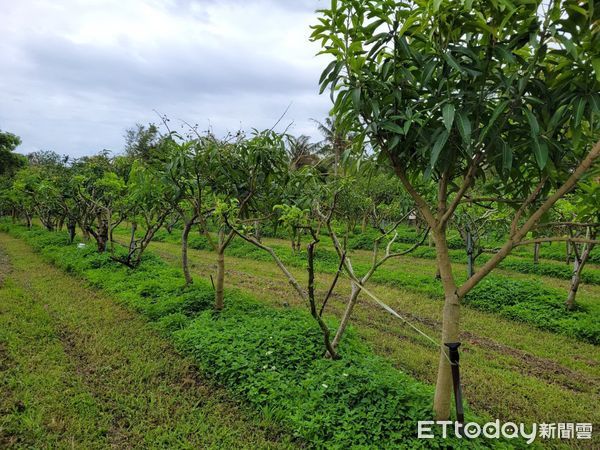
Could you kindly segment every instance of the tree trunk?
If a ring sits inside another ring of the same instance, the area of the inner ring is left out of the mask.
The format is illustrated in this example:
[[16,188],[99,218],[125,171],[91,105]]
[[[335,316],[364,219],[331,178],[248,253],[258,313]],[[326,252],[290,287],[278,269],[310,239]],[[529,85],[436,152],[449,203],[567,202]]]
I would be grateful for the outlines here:
[[[442,346],[446,343],[458,342],[459,338],[460,308],[460,304],[457,292],[457,288],[453,277],[451,263],[448,250],[445,230],[435,230],[435,238],[437,261],[443,285],[445,299],[443,311],[442,326]],[[434,401],[434,411],[436,420],[447,420],[450,416],[450,411],[452,387],[452,378],[451,369],[445,347],[440,350],[440,355]]]
[[566,244],[566,263],[567,265],[570,264],[570,261],[572,253],[572,247],[571,242],[567,241]]
[[96,238],[98,251],[99,253],[103,253],[106,251],[109,238],[109,225],[107,220],[101,217],[99,218],[98,229],[95,238]]
[[337,359],[339,358],[330,340],[330,330],[320,316],[317,311],[315,297],[314,268],[314,250],[315,246],[318,241],[313,232],[313,240],[307,247],[308,292],[308,296],[311,314],[318,324],[322,332],[323,340],[326,350],[326,354],[333,359]]
[[76,233],[76,222],[74,221],[69,220],[67,223],[67,227],[69,234],[69,243],[73,244]]
[[296,233],[298,233],[297,229],[293,229],[292,231],[291,238],[291,242],[292,252],[295,256],[296,252],[296,242],[297,238],[296,237]]
[[579,258],[574,258],[574,264],[573,273],[570,286],[569,292],[566,303],[566,309],[569,311],[573,311],[575,308],[575,300],[578,289],[579,288],[581,272],[582,265],[578,259]]
[[363,233],[365,233],[367,229],[368,221],[368,213],[365,213],[363,216],[361,227],[362,234]]
[[219,240],[217,250],[217,272],[215,292],[215,310],[220,311],[224,308],[224,286],[225,264],[224,257],[225,245],[225,238],[224,231],[220,229],[219,234]]
[[334,178],[338,178],[338,173],[340,161],[340,151],[338,145],[334,144]]
[[185,222],[182,234],[182,247],[181,251],[182,259],[182,267],[185,279],[186,287],[194,282],[189,271],[188,258],[188,240],[189,234],[193,224],[193,220],[188,222]]
[[254,223],[254,233],[255,239],[259,242],[261,242],[261,234],[260,223],[257,219]]
[[534,257],[533,261],[535,265],[539,264],[540,245],[540,243],[535,243],[534,246]]
[[[130,241],[129,248],[129,254],[132,255],[135,250],[136,243],[135,242],[135,234],[137,230],[137,221],[136,223],[135,221],[131,223]],[[111,237],[111,241],[112,243],[112,239]]]
[[581,276],[582,271],[585,265],[594,246],[591,244],[587,244],[585,249],[582,254],[580,260],[576,257],[574,260],[574,266],[573,275],[571,281],[570,289],[566,303],[566,309],[569,311],[574,311],[576,304],[576,295],[579,287]]
[[350,319],[354,307],[357,301],[360,292],[360,288],[354,283],[352,283],[351,293],[345,310],[335,336],[332,342],[332,348],[336,349],[346,329]]
[[467,242],[467,266],[468,278],[471,278],[474,274],[474,248],[472,234],[468,227],[466,232]]

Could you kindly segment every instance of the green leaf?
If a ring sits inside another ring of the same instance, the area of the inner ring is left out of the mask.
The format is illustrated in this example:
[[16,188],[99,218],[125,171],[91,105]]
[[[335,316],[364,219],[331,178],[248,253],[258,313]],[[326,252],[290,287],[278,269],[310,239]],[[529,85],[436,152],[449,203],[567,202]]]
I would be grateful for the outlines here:
[[407,19],[405,20],[403,25],[400,29],[397,34],[398,36],[402,36],[412,25],[412,24],[420,18],[421,18],[421,12],[417,10],[416,12]]
[[377,101],[373,100],[371,103],[371,109],[373,114],[373,118],[378,119],[380,115],[380,109],[379,105]]
[[436,67],[436,62],[435,60],[431,60],[426,64],[422,73],[421,83],[424,85],[428,84],[431,78]]
[[463,69],[456,61],[452,56],[450,52],[443,53],[443,57],[447,64],[453,68],[457,71],[463,73]]
[[399,144],[400,140],[400,136],[398,135],[394,135],[389,144],[388,149],[391,150],[392,150]]
[[529,124],[532,136],[536,138],[539,136],[539,130],[540,132],[539,124],[536,117],[533,114],[528,108],[524,108],[524,110],[527,120]]
[[515,55],[514,57],[513,53],[508,50],[503,46],[499,45],[499,46],[495,47],[496,52],[498,55],[500,59],[509,64],[514,64],[516,60]]
[[590,95],[589,100],[590,98],[590,106],[593,112],[596,113],[600,113],[600,95],[598,94],[592,94],[594,95]]
[[457,124],[459,132],[465,144],[469,146],[471,139],[472,127],[469,119],[465,113],[459,110],[457,117]]
[[575,113],[575,127],[579,127],[585,108],[586,103],[586,99],[582,97],[578,99],[578,101]]
[[431,155],[430,163],[430,167],[434,167],[438,160],[442,150],[444,147],[449,137],[449,131],[445,130],[439,134],[434,144]]
[[561,105],[555,112],[550,120],[548,127],[548,131],[551,132],[555,129],[561,120],[563,116],[563,114],[567,106],[568,105]]
[[361,108],[361,88],[357,87],[352,90],[352,98],[354,106],[357,110]]
[[562,36],[558,36],[558,40],[564,45],[567,51],[572,57],[577,58],[577,50],[575,44],[573,44],[572,40],[566,37],[561,35]]
[[445,104],[443,108],[443,118],[444,124],[447,130],[450,131],[454,122],[455,112],[455,107],[451,104]]
[[381,128],[385,129],[394,133],[401,134],[403,136],[404,132],[403,128],[396,124],[392,122],[385,122],[385,123],[381,125]]
[[502,152],[503,150],[502,159],[502,167],[504,171],[509,171],[512,167],[513,158],[513,154],[512,150],[510,146],[505,143],[507,142],[502,141]]
[[534,154],[537,162],[540,169],[544,169],[547,163],[548,159],[548,146],[544,141],[540,142],[538,138],[533,139],[534,150]]
[[337,61],[335,60],[331,62],[322,73],[321,78],[320,76],[319,84],[322,84],[329,75],[333,69],[334,69],[337,64]]

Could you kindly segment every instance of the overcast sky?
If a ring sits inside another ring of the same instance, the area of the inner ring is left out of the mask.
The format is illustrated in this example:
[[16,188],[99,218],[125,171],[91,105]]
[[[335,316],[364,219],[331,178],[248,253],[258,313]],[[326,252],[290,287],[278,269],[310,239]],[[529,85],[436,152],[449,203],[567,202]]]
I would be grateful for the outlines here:
[[24,142],[18,151],[25,153],[41,149],[77,156],[94,153],[106,148],[115,151],[122,150],[124,130],[138,123],[158,122],[154,109],[169,116],[176,129],[181,119],[207,129],[210,124],[218,135],[238,128],[270,128],[291,102],[291,107],[280,129],[294,121],[291,132],[320,138],[310,118],[320,119],[326,116],[330,107],[329,96],[318,96],[318,78],[328,59],[314,56],[320,48],[307,39],[322,0],[0,0],[0,129],[18,134]]

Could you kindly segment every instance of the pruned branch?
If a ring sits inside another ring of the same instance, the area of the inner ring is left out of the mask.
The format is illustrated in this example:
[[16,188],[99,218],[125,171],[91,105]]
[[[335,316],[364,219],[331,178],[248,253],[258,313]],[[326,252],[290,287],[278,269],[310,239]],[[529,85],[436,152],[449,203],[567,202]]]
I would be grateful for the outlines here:
[[427,228],[420,241],[416,242],[413,246],[401,252],[391,253],[389,251],[389,245],[384,258],[383,258],[376,264],[375,269],[376,269],[386,262],[389,259],[393,258],[407,255],[415,250],[424,243],[428,236],[431,228]]
[[296,291],[303,301],[308,302],[308,297],[306,292],[302,288],[295,278],[289,271],[285,266],[281,260],[277,255],[273,249],[257,241],[255,238],[247,236],[239,231],[229,223],[227,218],[224,218],[226,224],[232,228],[232,232],[239,236],[244,240],[269,253],[279,268],[286,277],[288,281]]
[[319,316],[322,316],[323,313],[328,301],[334,290],[340,275],[343,269],[343,266],[346,255],[346,252],[344,252],[341,257],[340,262],[333,281],[329,289],[319,312]]

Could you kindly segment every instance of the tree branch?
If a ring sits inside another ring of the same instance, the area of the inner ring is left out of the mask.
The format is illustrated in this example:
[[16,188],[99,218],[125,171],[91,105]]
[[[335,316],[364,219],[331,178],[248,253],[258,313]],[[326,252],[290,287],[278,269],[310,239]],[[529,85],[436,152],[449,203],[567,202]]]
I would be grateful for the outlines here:
[[434,228],[437,226],[437,222],[429,206],[423,197],[418,193],[414,187],[410,182],[407,177],[405,172],[396,164],[394,164],[394,168],[397,175],[401,181],[403,185],[407,191],[409,193],[416,203],[418,208],[430,227],[430,228]]
[[[593,147],[588,154],[571,175],[556,192],[552,195],[534,212],[523,226],[519,230],[512,233],[508,241],[502,246],[500,250],[457,290],[458,298],[462,298],[501,262],[512,250],[517,242],[521,241],[526,234],[533,228],[545,213],[561,198],[572,189],[600,156],[600,140]],[[530,197],[537,197],[534,192]],[[541,191],[541,183],[537,186]],[[513,224],[518,221],[513,219]]]
[[454,213],[466,193],[471,187],[475,179],[476,174],[484,154],[480,152],[472,158],[466,175],[460,188],[452,202],[439,221],[442,225],[448,222]]
[[548,178],[544,176],[540,182],[523,203],[515,215],[511,224],[511,237],[515,235],[517,231],[518,223],[523,213],[524,213],[528,206],[532,204],[539,195],[545,184]]

